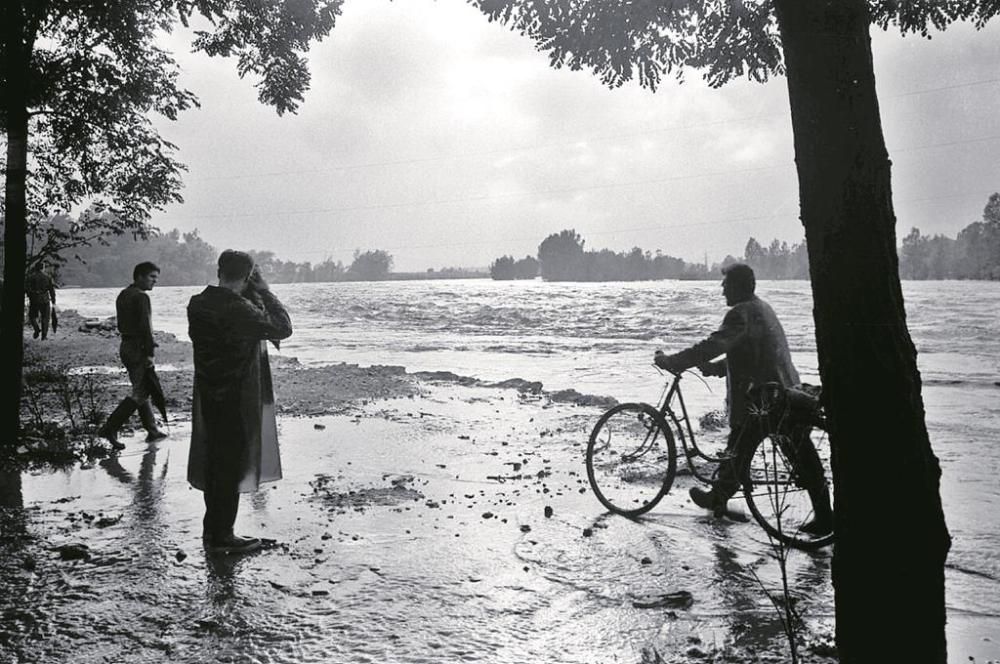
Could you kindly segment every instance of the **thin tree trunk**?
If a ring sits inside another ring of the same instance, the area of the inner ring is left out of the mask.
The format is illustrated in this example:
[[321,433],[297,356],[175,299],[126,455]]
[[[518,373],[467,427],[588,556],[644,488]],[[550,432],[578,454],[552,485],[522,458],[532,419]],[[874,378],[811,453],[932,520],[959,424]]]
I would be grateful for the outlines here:
[[20,2],[3,2],[4,8],[1,13],[4,63],[0,64],[6,73],[3,100],[6,117],[7,145],[4,203],[4,280],[0,318],[0,357],[3,365],[0,376],[0,447],[14,446],[18,438],[23,356],[24,295],[26,256],[26,190],[28,115],[27,109],[28,63],[27,48],[24,41],[24,13]]
[[908,332],[898,270],[894,213],[891,200],[890,164],[884,142],[875,88],[867,6],[863,0],[775,0],[787,71],[801,203],[801,218],[806,230],[823,398],[830,415],[835,490],[836,536],[833,564],[838,648],[842,662],[946,662],[944,564],[950,544],[939,494],[940,467],[927,435],[915,348]]

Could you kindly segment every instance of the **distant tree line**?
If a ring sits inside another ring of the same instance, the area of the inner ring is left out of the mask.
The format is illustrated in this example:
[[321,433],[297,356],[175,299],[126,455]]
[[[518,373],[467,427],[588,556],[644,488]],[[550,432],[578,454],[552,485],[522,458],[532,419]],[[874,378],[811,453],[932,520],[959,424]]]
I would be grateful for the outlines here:
[[616,252],[610,250],[588,251],[584,249],[585,242],[575,230],[568,229],[547,237],[538,247],[537,260],[539,273],[545,281],[628,281],[662,279],[702,279],[707,277],[708,271],[705,265],[687,263],[681,259],[666,255],[658,251],[655,255],[636,247],[628,251]]
[[984,210],[982,220],[970,224],[960,231],[954,240],[942,235],[924,236],[914,227],[903,240],[900,252],[900,276],[904,279],[961,279],[1000,280],[1000,193],[994,193],[989,198]]
[[[123,285],[131,282],[133,266],[144,261],[152,261],[162,268],[158,284],[169,286],[208,284],[216,280],[218,250],[201,238],[197,230],[185,234],[175,229],[165,233],[151,231],[145,239],[129,233],[108,237],[88,245],[74,247],[70,256],[67,251],[38,258],[57,266],[57,280],[60,284],[87,287],[101,287]],[[279,260],[272,251],[249,251],[267,280],[273,283],[354,281],[384,280],[392,278],[393,256],[384,250],[357,250],[349,266],[328,258],[318,264]]]
[[[545,281],[626,281],[672,279],[717,279],[720,268],[736,262],[744,262],[753,268],[759,280],[810,279],[806,243],[791,244],[775,239],[766,247],[750,236],[742,257],[727,256],[720,264],[689,263],[681,259],[635,247],[628,251],[584,250],[585,241],[574,230],[568,229],[548,236],[538,247],[537,259],[530,256],[517,260],[510,256],[499,257],[490,265],[490,276],[496,280],[533,279],[540,275]],[[990,195],[981,220],[968,225],[953,239],[942,235],[926,236],[914,227],[903,240],[899,252],[900,278],[916,280],[949,279],[1000,280],[1000,192]]]
[[798,280],[809,279],[809,270],[807,249],[805,242],[789,246],[786,242],[774,239],[767,248],[763,246],[752,236],[746,244],[743,257],[739,260],[749,265],[753,268],[758,279],[775,280],[797,279]]
[[539,275],[539,261],[531,256],[526,256],[522,259],[516,260],[511,256],[502,256],[494,261],[489,268],[490,276],[495,280],[510,280],[533,279]]

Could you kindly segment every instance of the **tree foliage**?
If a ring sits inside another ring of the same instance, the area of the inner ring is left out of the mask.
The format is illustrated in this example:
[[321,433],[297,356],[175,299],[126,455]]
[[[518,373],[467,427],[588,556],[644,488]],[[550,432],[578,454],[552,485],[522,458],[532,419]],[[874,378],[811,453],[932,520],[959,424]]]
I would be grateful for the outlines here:
[[179,68],[172,55],[160,46],[157,39],[179,25],[197,27],[193,50],[236,58],[239,75],[254,77],[259,99],[282,113],[295,111],[310,83],[304,54],[312,41],[325,37],[333,28],[343,0],[283,0],[235,2],[228,0],[166,0],[151,3],[134,0],[7,0],[0,4],[0,127],[3,131],[4,215],[4,287],[0,339],[0,355],[9,370],[0,384],[0,444],[12,444],[17,439],[21,385],[24,272],[27,264],[27,237],[48,233],[38,228],[56,212],[86,204],[99,217],[97,224],[60,230],[62,241],[87,243],[90,234],[148,233],[150,213],[180,199],[182,165],[175,157],[176,148],[158,134],[152,115],[172,120],[198,103],[193,94],[178,85]]
[[365,281],[385,280],[393,268],[393,257],[385,250],[371,250],[363,252],[356,250],[351,264],[347,271],[350,278]]
[[703,264],[690,264],[680,259],[665,255],[657,251],[655,255],[636,247],[626,252],[615,252],[608,249],[585,251],[583,238],[573,230],[568,229],[549,236],[538,246],[538,263],[542,277],[548,281],[628,281],[662,279],[694,279],[707,278],[709,270]]
[[805,242],[789,246],[786,242],[774,239],[768,247],[761,246],[755,238],[751,237],[746,244],[743,261],[752,267],[758,279],[809,279],[809,269],[807,249]]
[[971,223],[960,231],[954,239],[942,235],[924,236],[914,227],[907,236],[903,238],[900,250],[900,276],[909,279],[961,279],[1000,280],[1000,194],[993,193],[985,207],[982,220]]
[[[666,76],[683,81],[687,69],[698,73],[715,88],[739,77],[761,82],[785,73],[781,38],[773,0],[639,0],[631,2],[605,2],[601,0],[469,0],[491,20],[503,23],[532,40],[540,51],[547,52],[553,67],[592,71],[606,86],[617,87],[636,79],[641,86],[656,90]],[[941,30],[957,20],[970,20],[979,28],[1000,11],[1000,4],[992,0],[961,0],[953,3],[939,0],[867,0],[872,23],[883,29],[897,29],[903,34],[927,35],[931,29]]]
[[511,256],[503,256],[498,258],[490,265],[489,270],[491,278],[495,280],[516,280],[535,279],[539,274],[539,264],[538,260],[531,256],[526,256],[522,259],[516,260]]

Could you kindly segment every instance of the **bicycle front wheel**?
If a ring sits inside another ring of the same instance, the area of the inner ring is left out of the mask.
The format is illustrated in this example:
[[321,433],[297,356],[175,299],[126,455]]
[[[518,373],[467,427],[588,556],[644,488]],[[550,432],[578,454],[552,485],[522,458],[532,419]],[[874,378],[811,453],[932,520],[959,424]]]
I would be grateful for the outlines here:
[[636,516],[651,510],[670,489],[676,472],[676,449],[673,435],[661,414],[648,404],[627,403],[617,405],[603,414],[592,431],[586,453],[586,467],[590,485],[599,501],[610,511],[627,516]]
[[[766,436],[758,442],[746,459],[743,477],[743,491],[752,515],[770,536],[792,547],[807,550],[814,550],[830,544],[833,540],[831,496],[830,449],[828,440],[822,431],[814,438],[776,434]],[[816,524],[828,522],[830,527],[816,533]]]

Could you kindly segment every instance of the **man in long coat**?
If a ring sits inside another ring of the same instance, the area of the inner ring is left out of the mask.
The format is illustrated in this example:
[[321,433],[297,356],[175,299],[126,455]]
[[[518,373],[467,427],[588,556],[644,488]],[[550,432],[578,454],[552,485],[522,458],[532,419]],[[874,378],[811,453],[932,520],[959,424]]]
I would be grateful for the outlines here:
[[[747,453],[765,435],[760,420],[749,413],[748,391],[755,386],[761,387],[770,382],[777,383],[787,388],[800,384],[799,375],[792,362],[784,330],[770,305],[755,295],[755,274],[748,265],[737,263],[724,268],[723,294],[730,309],[725,316],[721,326],[706,339],[673,355],[657,352],[653,359],[657,366],[675,373],[697,366],[704,375],[725,376],[727,380],[727,402],[731,428],[726,451],[732,456],[721,463],[716,481],[708,492],[694,486],[690,491],[691,499],[699,506],[723,514],[729,498],[733,496],[740,486],[740,470]],[[814,446],[806,433],[794,442],[801,458],[799,472],[810,480],[809,496],[813,504],[814,519],[800,530],[815,534],[824,534],[832,530],[832,513],[828,488],[823,481],[821,464]],[[711,362],[724,353],[726,358]]]
[[203,540],[209,552],[244,553],[259,549],[260,543],[257,538],[235,536],[233,530],[239,503],[239,493],[256,491],[260,483],[281,479],[272,383],[266,347],[267,340],[275,343],[290,336],[292,329],[288,313],[255,268],[251,257],[244,252],[225,250],[218,259],[218,286],[210,286],[190,300],[188,307],[189,335],[193,344],[195,373],[192,415],[192,434],[188,468],[188,482],[204,492],[205,510]]

